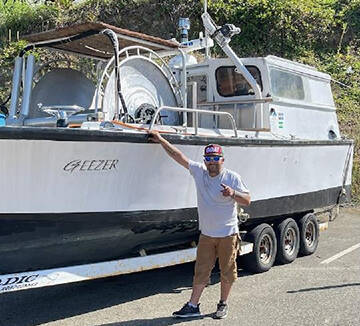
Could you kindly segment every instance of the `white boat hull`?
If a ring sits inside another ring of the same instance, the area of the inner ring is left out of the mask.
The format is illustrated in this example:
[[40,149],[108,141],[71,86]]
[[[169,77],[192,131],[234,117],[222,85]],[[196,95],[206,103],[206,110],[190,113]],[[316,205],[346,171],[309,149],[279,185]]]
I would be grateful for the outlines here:
[[[123,142],[120,137],[112,142],[90,141],[65,141],[30,139],[0,139],[0,169],[1,173],[0,184],[1,189],[7,189],[2,194],[0,213],[70,213],[101,212],[180,209],[196,207],[196,193],[192,178],[188,172],[172,160],[158,144]],[[351,162],[346,162],[351,143],[308,141],[304,142],[254,141],[232,142],[224,146],[225,166],[241,175],[251,192],[252,202],[310,193],[351,184]],[[177,147],[191,159],[197,161],[202,161],[203,144],[195,145],[185,141],[178,141]]]

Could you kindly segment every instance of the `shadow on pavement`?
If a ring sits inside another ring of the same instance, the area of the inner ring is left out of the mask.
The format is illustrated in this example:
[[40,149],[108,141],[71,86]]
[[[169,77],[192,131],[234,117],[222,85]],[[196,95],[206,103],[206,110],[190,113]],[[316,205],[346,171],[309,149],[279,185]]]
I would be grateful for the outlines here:
[[[2,294],[0,296],[0,326],[32,326],[76,316],[133,301],[161,293],[177,293],[191,290],[194,264],[190,263],[144,272],[125,275],[90,281],[62,285]],[[162,325],[171,325],[180,322],[172,317],[165,317],[154,321],[150,320],[138,320],[122,322],[115,325]],[[214,269],[211,279],[212,284],[219,282],[219,269]],[[239,277],[249,275],[239,270]]]
[[165,325],[163,326],[172,325],[176,325],[176,324],[188,322],[196,320],[203,320],[207,318],[212,318],[214,314],[208,314],[204,315],[200,316],[202,317],[194,318],[181,318],[165,317],[150,319],[139,319],[127,321],[118,322],[114,323],[96,325],[99,326],[160,326]]
[[329,286],[320,287],[308,288],[304,289],[287,291],[287,293],[292,293],[290,294],[297,293],[306,292],[315,291],[332,289],[336,288],[340,288],[356,286],[360,286],[360,283],[348,283],[350,284],[345,284]]

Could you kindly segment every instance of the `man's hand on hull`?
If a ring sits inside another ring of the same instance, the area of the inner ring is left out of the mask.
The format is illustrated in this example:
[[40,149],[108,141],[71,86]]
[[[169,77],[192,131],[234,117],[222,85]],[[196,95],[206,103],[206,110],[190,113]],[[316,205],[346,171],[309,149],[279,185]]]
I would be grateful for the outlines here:
[[146,132],[148,132],[148,140],[151,142],[159,143],[160,141],[160,137],[161,137],[158,131],[152,130]]
[[223,190],[221,190],[221,191],[223,195],[223,196],[228,197],[228,196],[233,197],[235,193],[235,190],[224,184],[221,184],[222,188],[223,186]]

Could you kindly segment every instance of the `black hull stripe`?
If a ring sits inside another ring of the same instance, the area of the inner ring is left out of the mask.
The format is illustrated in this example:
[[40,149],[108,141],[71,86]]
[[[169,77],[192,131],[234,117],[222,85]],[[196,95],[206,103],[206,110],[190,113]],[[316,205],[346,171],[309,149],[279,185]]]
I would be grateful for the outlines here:
[[[44,140],[60,141],[93,142],[115,142],[138,143],[148,143],[148,136],[140,133],[108,131],[72,129],[37,127],[9,127],[0,127],[0,139]],[[284,140],[262,139],[239,138],[237,139],[231,138],[200,136],[186,136],[179,134],[165,134],[165,137],[173,144],[196,145],[205,145],[215,142],[224,146],[311,146],[348,145],[354,144],[352,140]]]
[[350,202],[351,186],[345,186],[346,196],[339,197],[342,189],[341,187],[337,187],[319,191],[296,195],[282,197],[256,201],[244,210],[252,216],[250,217],[259,218],[274,216],[272,217],[301,212],[308,210],[334,205],[340,200],[339,203]]
[[[142,247],[148,251],[162,249],[181,244],[189,243],[197,238],[197,208],[192,208],[183,209],[152,211],[55,214],[0,214],[0,275],[18,272],[29,271],[98,262],[134,256]],[[311,193],[259,201],[252,203],[246,210],[251,217],[247,224],[254,224],[264,221],[270,222],[286,215],[304,212],[317,208],[333,205],[337,203],[341,188],[337,187]],[[341,201],[349,199],[349,195]],[[347,187],[348,195],[351,189]]]

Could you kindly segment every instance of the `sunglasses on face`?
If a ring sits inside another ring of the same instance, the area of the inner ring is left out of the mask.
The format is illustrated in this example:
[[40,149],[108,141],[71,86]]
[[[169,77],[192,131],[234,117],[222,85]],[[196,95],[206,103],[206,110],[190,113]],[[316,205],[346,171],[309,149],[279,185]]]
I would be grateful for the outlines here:
[[212,162],[210,161],[219,162],[221,158],[221,157],[222,156],[204,156],[204,160],[207,162]]

